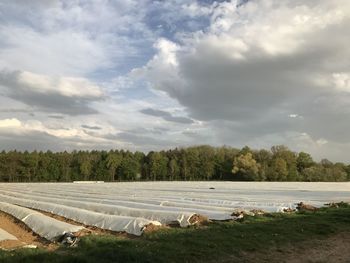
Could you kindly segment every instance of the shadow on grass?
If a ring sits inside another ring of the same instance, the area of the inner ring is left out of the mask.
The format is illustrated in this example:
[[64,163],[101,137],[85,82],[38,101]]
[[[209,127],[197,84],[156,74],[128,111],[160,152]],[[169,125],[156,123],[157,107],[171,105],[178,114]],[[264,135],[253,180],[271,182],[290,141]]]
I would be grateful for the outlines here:
[[79,244],[79,247],[70,249],[62,248],[55,252],[50,252],[39,250],[19,250],[12,252],[0,252],[0,262],[88,262],[192,262],[215,261],[224,258],[238,256],[241,251],[260,251],[272,247],[282,247],[289,244],[296,244],[305,240],[325,238],[334,233],[350,231],[350,208],[327,208],[314,213],[282,214],[273,214],[256,217],[249,217],[242,222],[218,222],[202,227],[192,227],[185,229],[176,228],[162,230],[145,235],[137,239],[122,239],[112,236],[88,236],[83,238]]

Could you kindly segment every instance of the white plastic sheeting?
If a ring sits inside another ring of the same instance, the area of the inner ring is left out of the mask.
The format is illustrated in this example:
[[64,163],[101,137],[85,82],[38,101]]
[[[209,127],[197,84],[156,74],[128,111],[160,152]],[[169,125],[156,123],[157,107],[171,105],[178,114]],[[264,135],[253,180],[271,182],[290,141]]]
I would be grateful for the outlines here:
[[17,240],[17,238],[11,234],[0,228],[0,243],[1,241],[10,240]]
[[35,194],[37,193],[54,195],[58,198],[72,197],[74,201],[75,197],[86,198],[94,198],[86,201],[106,201],[110,202],[119,201],[130,201],[139,203],[160,205],[161,202],[168,202],[181,203],[188,207],[192,204],[195,209],[199,205],[219,208],[223,207],[232,209],[245,207],[258,209],[264,207],[270,211],[279,211],[282,207],[294,204],[301,201],[315,205],[322,205],[327,202],[350,201],[350,183],[317,183],[295,182],[134,182],[131,183],[78,184],[64,183],[14,184],[0,184],[0,189],[11,191],[22,191]]
[[21,221],[25,224],[36,233],[42,237],[53,241],[60,237],[66,233],[74,233],[80,231],[85,227],[72,225],[64,222],[59,221],[55,219],[44,215],[36,211],[30,209],[7,203],[0,202],[0,210],[6,213],[11,215]]
[[141,235],[145,227],[150,224],[157,225],[161,225],[161,223],[157,221],[151,221],[144,218],[140,218],[125,216],[108,215],[106,214],[94,212],[83,209],[56,204],[13,197],[8,196],[0,194],[0,199],[10,204],[14,204],[39,210],[62,216],[68,219],[70,219],[83,224],[113,231],[126,232],[135,235]]
[[183,226],[189,225],[189,217],[195,214],[200,214],[214,220],[224,220],[232,218],[230,214],[236,210],[246,210],[259,209],[268,212],[279,212],[286,208],[294,208],[296,203],[302,202],[317,206],[322,206],[326,203],[343,201],[350,202],[350,183],[263,182],[135,182],[129,183],[95,183],[83,184],[61,183],[22,183],[0,184],[0,201],[7,202],[14,202],[20,205],[30,207],[60,215],[85,224],[118,231],[125,231],[129,233],[140,234],[144,226],[151,222],[166,224],[170,221],[177,221]]
[[158,205],[149,204],[126,201],[115,201],[108,203],[109,202],[98,201],[100,202],[86,200],[86,199],[77,197],[73,199],[49,197],[47,195],[44,197],[39,194],[23,194],[23,192],[12,191],[12,192],[0,190],[0,193],[11,196],[33,200],[48,202],[70,206],[113,215],[142,217],[151,220],[155,220],[165,224],[179,223],[182,228],[192,224],[190,218],[196,214],[199,214],[213,220],[229,220],[234,218],[232,215],[232,209],[228,209],[225,211],[212,211],[203,207],[201,209],[192,207],[191,208],[177,207],[163,206],[163,201]]

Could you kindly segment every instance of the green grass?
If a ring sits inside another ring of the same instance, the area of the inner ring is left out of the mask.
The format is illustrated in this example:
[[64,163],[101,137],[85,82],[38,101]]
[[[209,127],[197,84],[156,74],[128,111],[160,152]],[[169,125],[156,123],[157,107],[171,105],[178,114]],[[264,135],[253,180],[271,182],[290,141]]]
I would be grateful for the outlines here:
[[222,222],[212,223],[204,227],[192,227],[185,229],[175,228],[162,230],[147,234],[140,238],[128,239],[111,236],[88,236],[82,239],[77,248],[62,248],[54,252],[24,249],[10,252],[0,252],[0,262],[71,262],[190,262],[218,261],[236,255],[243,251],[263,251],[269,247],[281,248],[289,244],[297,244],[302,241],[326,238],[335,233],[350,232],[350,206],[340,208],[324,208],[314,213],[312,212],[292,214],[273,214],[255,217],[248,217],[242,222]]

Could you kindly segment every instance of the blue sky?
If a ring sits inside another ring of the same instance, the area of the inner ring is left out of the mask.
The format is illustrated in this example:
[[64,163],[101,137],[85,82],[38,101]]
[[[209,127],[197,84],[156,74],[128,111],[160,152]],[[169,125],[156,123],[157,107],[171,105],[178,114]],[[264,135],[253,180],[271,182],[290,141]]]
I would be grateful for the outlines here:
[[171,0],[167,1],[105,0],[83,1],[43,0],[0,1],[0,141],[3,149],[34,150],[56,150],[124,148],[145,151],[201,144],[241,146],[248,145],[254,148],[267,148],[277,144],[285,144],[293,150],[310,152],[318,159],[326,157],[332,160],[349,161],[350,139],[347,132],[350,127],[350,53],[349,49],[350,3],[346,0],[253,0],[247,1]]

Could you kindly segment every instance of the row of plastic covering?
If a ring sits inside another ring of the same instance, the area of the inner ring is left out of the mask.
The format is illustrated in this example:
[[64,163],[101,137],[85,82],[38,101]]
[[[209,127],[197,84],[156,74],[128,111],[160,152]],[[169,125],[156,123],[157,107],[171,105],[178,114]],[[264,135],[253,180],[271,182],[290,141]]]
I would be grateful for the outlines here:
[[[149,183],[134,183],[135,185],[128,183],[111,183],[86,185],[68,184],[26,184],[22,185],[16,184],[9,188],[9,184],[2,188],[0,183],[0,189],[25,193],[30,193],[36,196],[44,196],[58,198],[62,198],[86,202],[92,202],[130,207],[144,209],[170,210],[175,211],[191,212],[202,215],[214,220],[227,220],[232,212],[236,210],[245,210],[260,209],[269,212],[279,212],[286,208],[294,208],[294,203],[302,201],[311,197],[315,201],[318,197],[302,196],[294,193],[271,191],[272,192],[255,190],[251,191],[246,190],[242,191],[235,189],[218,189],[216,184],[215,189],[211,190],[208,189],[181,187],[183,185],[175,182],[172,188],[168,185]],[[184,182],[184,186],[188,185]]]
[[[23,198],[18,198],[4,195],[0,194],[0,199],[4,202],[47,212],[67,218],[86,225],[93,226],[103,229],[120,232],[126,232],[135,235],[141,235],[146,226],[151,224],[156,225],[161,225],[161,223],[157,221],[153,221],[143,218],[139,218],[127,216],[121,216],[104,214],[91,211],[74,207],[61,205],[48,202],[45,202],[30,200]],[[48,227],[47,224],[44,228]],[[30,228],[34,229],[30,225]]]
[[191,217],[195,214],[199,214],[214,220],[234,219],[231,215],[233,211],[259,209],[268,212],[279,212],[286,208],[294,208],[296,203],[301,201],[316,206],[321,206],[326,203],[343,201],[350,202],[350,183],[259,182],[136,182],[130,183],[91,183],[87,184],[57,183],[22,183],[0,184],[0,201],[15,202],[20,205],[57,214],[82,223],[116,231],[124,231],[134,234],[141,234],[145,226],[151,222],[155,224],[167,224],[175,221],[184,226],[191,224]]
[[85,227],[80,226],[72,225],[55,219],[33,210],[8,203],[0,202],[0,210],[16,218],[21,221],[36,233],[41,236],[49,240],[53,241],[57,239],[67,233],[74,233],[80,231]]
[[75,207],[102,213],[116,215],[139,217],[142,217],[151,220],[158,221],[163,224],[169,224],[178,223],[182,228],[192,224],[191,218],[196,214],[199,214],[213,220],[226,220],[235,219],[231,215],[233,211],[232,209],[224,208],[220,211],[217,211],[209,207],[196,208],[192,207],[188,208],[184,207],[172,207],[160,204],[151,204],[136,202],[113,200],[113,201],[93,199],[89,199],[77,196],[68,198],[67,196],[42,195],[38,193],[34,194],[29,194],[19,191],[8,191],[0,190],[0,193],[10,196],[22,198],[39,201],[48,202]]
[[[75,184],[46,184],[42,188],[43,184],[20,185],[16,184],[13,188],[9,189],[8,186],[2,188],[0,183],[0,189],[4,189],[15,192],[30,193],[36,196],[43,196],[67,199],[86,202],[93,202],[145,209],[170,210],[176,211],[191,212],[205,216],[213,220],[222,220],[235,219],[228,216],[235,210],[245,210],[260,209],[269,212],[277,212],[281,211],[285,208],[293,208],[296,202],[304,199],[296,198],[295,202],[290,202],[290,200],[277,197],[272,200],[267,198],[270,195],[266,194],[259,202],[257,199],[246,197],[247,193],[235,193],[235,191],[221,193],[215,190],[209,193],[199,193],[195,191],[181,193],[169,190],[156,189],[124,189],[119,186],[125,186],[125,183],[120,184],[106,184],[92,185],[89,187],[70,187],[79,185]],[[107,185],[107,188],[101,188],[100,185]]]
[[11,234],[0,228],[0,243],[1,241],[10,240],[17,240],[17,238]]

